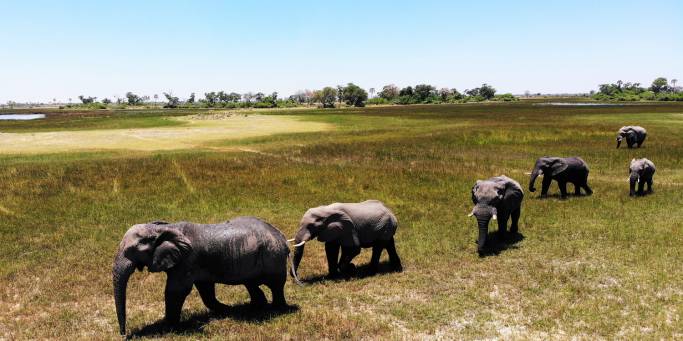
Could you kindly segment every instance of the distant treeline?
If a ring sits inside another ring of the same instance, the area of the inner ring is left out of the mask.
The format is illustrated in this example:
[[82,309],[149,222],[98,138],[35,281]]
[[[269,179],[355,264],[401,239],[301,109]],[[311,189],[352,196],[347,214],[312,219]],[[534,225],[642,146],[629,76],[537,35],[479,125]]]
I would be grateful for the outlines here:
[[609,101],[683,101],[683,94],[680,87],[676,87],[677,79],[672,79],[670,83],[665,77],[659,77],[654,80],[648,88],[642,87],[640,83],[624,82],[620,80],[615,83],[609,84],[600,84],[598,92],[592,92],[592,98],[596,100]]
[[81,103],[76,104],[70,103],[62,107],[72,108],[76,107],[97,109],[114,108],[122,108],[132,106],[161,106],[169,108],[281,108],[303,106],[319,106],[325,108],[330,108],[346,106],[361,107],[368,105],[380,105],[399,104],[404,105],[419,104],[459,103],[489,101],[515,101],[519,99],[511,94],[496,95],[496,89],[487,84],[460,92],[455,89],[444,88],[440,89],[428,84],[422,84],[400,88],[392,84],[386,85],[378,93],[373,87],[367,90],[349,82],[346,86],[326,87],[319,90],[301,90],[286,98],[280,98],[276,91],[270,94],[246,92],[242,94],[234,92],[218,91],[205,92],[203,98],[198,98],[194,92],[187,99],[183,100],[171,93],[163,93],[163,100],[157,94],[152,97],[138,95],[132,92],[127,92],[125,97],[116,99],[104,98],[98,102],[97,97],[83,96],[77,96]]

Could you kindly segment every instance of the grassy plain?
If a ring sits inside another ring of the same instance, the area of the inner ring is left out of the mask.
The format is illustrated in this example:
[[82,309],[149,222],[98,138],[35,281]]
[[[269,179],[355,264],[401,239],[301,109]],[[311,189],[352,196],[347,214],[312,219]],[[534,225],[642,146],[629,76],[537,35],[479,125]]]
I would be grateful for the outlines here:
[[[283,339],[358,338],[381,339],[581,338],[666,339],[683,337],[683,194],[683,104],[650,104],[604,107],[558,107],[516,103],[393,107],[336,110],[276,111],[273,115],[296,115],[303,121],[330,124],[333,130],[220,140],[175,151],[119,151],[0,155],[0,339],[50,338],[116,339],[117,331],[111,284],[111,263],[122,234],[132,224],[154,220],[216,222],[240,215],[262,216],[292,237],[303,211],[312,206],[338,201],[381,200],[393,209],[400,221],[396,244],[406,271],[342,281],[315,280],[326,273],[323,245],[317,242],[307,247],[299,275],[311,283],[301,288],[289,282],[285,290],[289,303],[299,307],[288,314],[275,315],[250,311],[242,306],[249,298],[244,287],[219,286],[219,299],[236,307],[226,316],[209,316],[194,290],[185,305],[182,329],[168,333],[157,327],[163,315],[164,274],[135,273],[129,282],[128,324],[135,335],[180,339]],[[542,155],[581,156],[592,167],[589,180],[594,196],[539,199],[537,193],[526,192],[520,222],[521,241],[497,244],[492,255],[480,259],[475,252],[476,223],[466,215],[471,209],[470,189],[475,180],[505,173],[527,187],[533,160]],[[171,112],[160,112],[112,114],[88,126],[82,117],[55,116],[40,122],[0,123],[0,131],[40,132],[69,130],[69,119],[78,130],[159,126]],[[627,169],[630,158],[645,156],[657,164],[653,196],[628,198]],[[650,134],[642,150],[615,149],[615,134],[620,125],[643,124]],[[369,259],[368,249],[354,263],[365,264]]]

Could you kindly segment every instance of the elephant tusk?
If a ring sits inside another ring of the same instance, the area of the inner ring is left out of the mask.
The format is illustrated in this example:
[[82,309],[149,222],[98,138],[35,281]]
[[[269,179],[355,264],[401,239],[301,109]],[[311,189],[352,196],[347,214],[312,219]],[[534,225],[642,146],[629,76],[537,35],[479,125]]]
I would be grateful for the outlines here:
[[468,217],[472,217],[473,215],[473,213],[469,213],[468,216]]
[[497,216],[495,213],[492,217],[493,220],[497,220]]
[[533,173],[529,172],[525,172],[524,174],[526,175],[530,175]]
[[286,241],[290,243],[296,240],[294,239],[290,239]]
[[305,244],[306,241],[303,241],[297,244],[293,245],[293,247],[299,247]]

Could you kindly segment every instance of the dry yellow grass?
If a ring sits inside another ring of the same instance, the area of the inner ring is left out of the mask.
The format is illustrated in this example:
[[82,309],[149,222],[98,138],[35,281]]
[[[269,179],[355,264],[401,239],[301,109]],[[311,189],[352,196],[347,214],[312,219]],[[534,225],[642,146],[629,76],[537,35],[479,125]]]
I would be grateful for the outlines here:
[[148,151],[188,149],[201,146],[214,141],[255,137],[281,133],[315,132],[330,129],[331,126],[325,123],[303,121],[292,116],[240,115],[209,115],[205,117],[197,115],[167,119],[184,122],[181,126],[146,128],[39,132],[25,133],[0,133],[0,153],[9,154],[33,154],[57,152],[104,150],[125,150]]

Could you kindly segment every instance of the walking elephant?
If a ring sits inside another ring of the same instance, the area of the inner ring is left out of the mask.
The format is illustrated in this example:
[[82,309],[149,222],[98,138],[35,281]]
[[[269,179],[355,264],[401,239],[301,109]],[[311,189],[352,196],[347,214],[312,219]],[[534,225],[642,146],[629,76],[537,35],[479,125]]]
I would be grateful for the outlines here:
[[165,319],[168,324],[178,323],[184,301],[194,285],[197,289],[204,304],[212,311],[221,311],[227,307],[218,301],[215,294],[215,283],[245,285],[250,295],[252,304],[259,306],[267,304],[267,300],[259,285],[265,285],[271,290],[273,298],[273,306],[286,307],[284,291],[287,275],[287,262],[289,250],[285,236],[273,226],[257,218],[251,217],[239,217],[224,223],[207,225],[184,222],[170,224],[162,222],[134,225],[124,235],[114,261],[113,272],[113,281],[115,301],[120,333],[124,336],[126,328],[126,290],[129,277],[137,267],[140,272],[145,266],[151,272],[167,272],[165,292]]
[[506,176],[502,175],[485,180],[477,180],[472,189],[472,200],[475,206],[469,216],[475,216],[478,222],[479,231],[477,245],[477,249],[480,255],[484,253],[486,241],[488,234],[488,226],[491,219],[498,220],[498,232],[501,236],[505,236],[507,229],[507,221],[511,217],[511,223],[510,232],[514,233],[518,233],[518,222],[521,212],[521,206],[524,195],[522,188],[518,182]]
[[587,195],[591,195],[592,191],[587,182],[589,169],[585,161],[578,157],[561,158],[557,157],[544,157],[537,159],[530,178],[529,189],[530,192],[535,192],[534,182],[539,175],[543,175],[541,195],[543,197],[547,196],[547,193],[552,180],[556,180],[558,184],[562,198],[567,198],[567,193],[566,185],[568,182],[574,184],[575,190],[575,195],[580,195],[582,187]]
[[[297,271],[304,252],[304,245],[307,241],[317,238],[319,242],[324,242],[328,266],[329,276],[333,278],[342,274],[348,276],[356,268],[351,262],[360,252],[362,248],[372,247],[371,265],[370,269],[373,274],[378,270],[380,256],[383,250],[387,250],[392,267],[396,271],[402,271],[401,261],[396,251],[394,237],[397,227],[397,220],[393,213],[382,202],[375,200],[369,200],[358,203],[336,203],[309,209],[302,218],[299,229],[293,241],[296,243],[293,256],[292,275],[297,283],[301,283],[298,278]],[[341,258],[339,258],[339,251],[341,247]]]
[[640,148],[647,136],[647,131],[643,127],[637,126],[625,126],[620,128],[617,135],[617,148],[619,148],[623,139],[625,138],[628,148],[633,148],[636,144],[638,148]]
[[[644,195],[644,184],[647,184],[647,193],[651,193],[652,191],[653,176],[656,170],[654,163],[646,158],[637,159],[633,158],[630,164],[629,171],[630,175],[629,177],[630,189],[629,196],[641,195],[640,196]],[[634,190],[638,182],[638,191]]]

